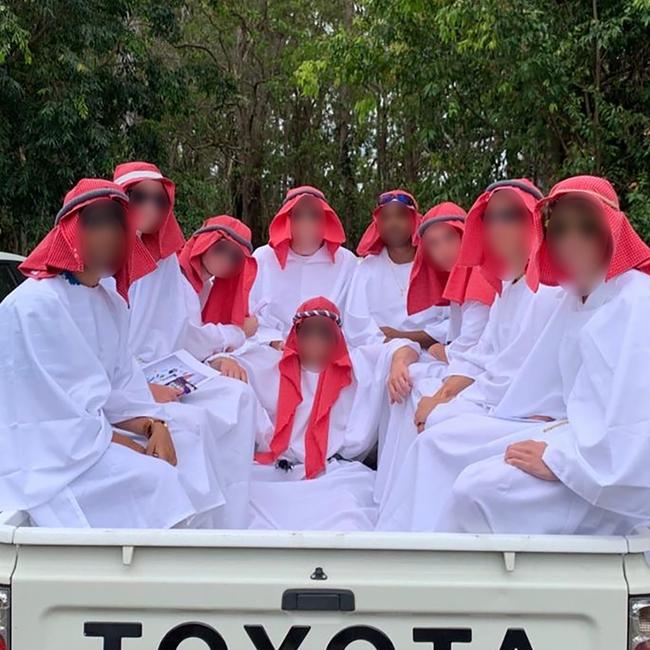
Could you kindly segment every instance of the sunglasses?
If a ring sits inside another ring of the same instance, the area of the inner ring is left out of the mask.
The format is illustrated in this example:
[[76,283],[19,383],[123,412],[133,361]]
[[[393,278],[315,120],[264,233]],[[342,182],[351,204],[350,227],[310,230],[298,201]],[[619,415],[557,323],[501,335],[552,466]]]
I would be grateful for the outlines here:
[[126,217],[124,207],[115,201],[108,200],[88,206],[82,209],[80,213],[80,219],[83,227],[88,229],[95,230],[106,228],[117,229],[125,229]]
[[211,254],[227,256],[233,265],[238,265],[242,263],[244,259],[244,254],[237,246],[225,240],[221,240],[213,245],[210,249]]
[[396,201],[410,207],[415,207],[415,203],[412,197],[406,194],[399,192],[389,192],[383,194],[379,196],[378,201],[378,205],[381,206],[385,205],[391,202]]
[[574,232],[587,239],[594,239],[602,237],[603,231],[599,223],[595,220],[591,218],[564,219],[556,217],[551,217],[545,222],[547,239],[554,240],[558,240],[563,238],[570,233]]
[[495,223],[509,224],[520,223],[526,219],[526,212],[520,209],[513,208],[508,210],[490,211],[486,211],[483,216],[484,223],[489,224],[497,224]]
[[299,339],[318,338],[330,342],[334,342],[336,339],[336,331],[330,324],[319,322],[311,322],[307,321],[297,325],[296,332]]
[[162,193],[152,193],[137,189],[134,189],[127,191],[131,204],[137,206],[141,206],[147,203],[151,203],[161,211],[165,211],[169,210],[170,204],[169,198],[166,192]]

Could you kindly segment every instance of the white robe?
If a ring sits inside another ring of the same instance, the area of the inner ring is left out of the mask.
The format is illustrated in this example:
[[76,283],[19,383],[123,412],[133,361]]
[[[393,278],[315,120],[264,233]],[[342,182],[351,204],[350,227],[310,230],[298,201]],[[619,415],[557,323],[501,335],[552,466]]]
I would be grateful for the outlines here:
[[136,357],[143,363],[149,363],[180,349],[185,349],[201,361],[214,354],[243,345],[246,336],[238,326],[207,323],[202,324],[200,298],[182,273],[176,254],[159,261],[156,270],[135,282],[129,290],[129,300],[131,308],[131,319],[129,331],[129,342]]
[[258,272],[250,294],[250,310],[257,315],[260,325],[256,339],[264,343],[286,340],[292,325],[292,319],[298,308],[306,300],[320,296],[327,298],[343,311],[349,285],[358,260],[352,252],[342,247],[338,247],[333,263],[327,247],[323,246],[311,256],[302,256],[289,249],[285,269],[281,268],[274,250],[268,244],[257,249],[253,254],[258,264]]
[[[243,331],[238,327],[231,325],[202,324],[200,297],[183,274],[175,254],[160,261],[156,270],[134,283],[129,291],[130,309],[129,339],[134,356],[144,364],[153,361],[183,348],[201,361],[215,354],[242,346],[246,340]],[[167,410],[187,427],[200,426],[207,428],[219,450],[216,461],[216,473],[226,500],[226,506],[221,511],[215,526],[227,528],[240,528],[246,525],[250,470],[256,432],[270,429],[270,421],[249,386],[242,382],[219,376],[200,386],[197,391],[182,397],[180,402],[167,404]]]
[[477,343],[487,323],[490,308],[482,303],[470,301],[462,305],[451,303],[449,310],[449,330],[446,352],[449,363],[439,362],[426,351],[421,352],[420,361],[410,366],[409,371],[413,385],[410,395],[400,403],[393,404],[388,407],[387,425],[381,427],[378,451],[377,476],[375,488],[375,500],[381,505],[388,485],[393,481],[403,462],[406,454],[417,433],[414,423],[415,412],[422,397],[435,393],[444,377],[455,374],[455,360]]
[[[645,478],[645,460],[650,452],[650,404],[646,397],[650,388],[650,375],[644,371],[650,361],[650,346],[647,342],[647,323],[650,316],[650,277],[633,270],[599,286],[584,303],[573,295],[567,294],[494,413],[501,418],[456,418],[447,423],[448,427],[426,443],[429,452],[418,460],[432,478],[427,485],[420,481],[413,502],[428,521],[420,520],[415,529],[481,533],[486,532],[538,534],[630,534],[637,526],[650,523],[650,480]],[[544,460],[560,481],[548,483],[503,462],[506,447],[513,442],[530,439],[548,442]],[[556,419],[549,423],[525,423],[506,418],[546,415]],[[422,503],[436,493],[437,510],[434,514]]]
[[[197,428],[180,429],[162,406],[154,404],[145,380],[127,349],[127,310],[123,300],[102,286],[92,288],[72,284],[61,275],[51,279],[26,281],[0,304],[0,367],[7,382],[0,405],[0,510],[26,510],[39,526],[169,528],[199,514],[208,515],[225,502],[213,474],[214,447]],[[113,424],[139,415],[169,420],[178,458],[178,467],[138,453],[112,442]]]
[[[273,465],[255,464],[251,489],[252,528],[303,530],[368,530],[373,528],[376,520],[376,507],[373,501],[374,472],[360,462],[375,445],[381,405],[386,395],[386,383],[394,351],[404,346],[418,348],[413,342],[396,340],[387,345],[376,344],[350,350],[353,372],[353,383],[344,388],[331,411],[327,455],[329,459],[325,473],[315,479],[305,480],[305,434],[311,412],[319,375],[303,369],[301,383],[303,399],[296,411],[289,447],[281,457],[294,465],[288,472]],[[280,376],[277,366],[282,354],[268,347],[260,347],[242,354],[238,359],[249,371],[251,380],[271,418],[275,422]],[[272,437],[271,433],[258,438],[258,451],[268,451]]]
[[377,255],[370,255],[361,260],[356,269],[351,283],[343,316],[344,327],[348,343],[353,346],[384,341],[384,336],[379,328],[386,326],[403,331],[424,331],[437,341],[446,342],[448,333],[448,308],[434,306],[410,316],[407,313],[406,301],[410,275],[413,263],[396,264],[390,258],[385,248]]

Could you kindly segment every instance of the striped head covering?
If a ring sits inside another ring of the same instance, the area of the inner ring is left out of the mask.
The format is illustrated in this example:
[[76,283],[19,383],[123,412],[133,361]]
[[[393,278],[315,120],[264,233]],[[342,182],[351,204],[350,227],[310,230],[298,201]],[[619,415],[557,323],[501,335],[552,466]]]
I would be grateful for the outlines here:
[[[106,179],[81,179],[65,196],[62,207],[56,215],[53,228],[20,266],[20,270],[25,276],[37,279],[53,277],[63,272],[83,272],[85,268],[81,246],[80,213],[84,208],[100,201],[113,200],[128,209],[128,198],[121,187]],[[117,291],[124,299],[128,301],[128,289],[133,282],[155,270],[155,263],[136,235],[135,226],[132,216],[127,213],[126,249],[122,265],[114,274]]]
[[331,410],[343,389],[352,383],[352,365],[345,340],[341,330],[339,309],[331,302],[322,296],[305,301],[298,309],[279,364],[280,382],[275,428],[270,445],[270,451],[256,454],[255,459],[262,464],[273,464],[288,448],[290,444],[296,410],[303,399],[301,388],[301,364],[298,351],[297,338],[297,329],[305,320],[315,317],[329,318],[336,334],[336,344],[329,364],[320,373],[305,438],[305,460],[306,478],[311,479],[320,475],[325,469],[328,456],[329,426]]
[[236,245],[244,255],[243,265],[236,274],[228,278],[214,278],[211,290],[202,311],[203,322],[242,325],[249,314],[249,294],[257,273],[257,262],[252,256],[251,230],[237,218],[226,215],[220,215],[208,218],[186,243],[179,256],[180,265],[186,277],[197,293],[202,291],[204,284],[202,270],[202,257],[213,245],[222,240],[226,240]]
[[185,242],[183,233],[174,215],[175,185],[170,179],[163,176],[159,168],[151,163],[139,161],[118,164],[114,172],[114,182],[126,192],[134,186],[143,181],[148,180],[160,181],[168,195],[170,207],[158,231],[154,233],[142,233],[141,239],[153,258],[157,262],[179,252]]

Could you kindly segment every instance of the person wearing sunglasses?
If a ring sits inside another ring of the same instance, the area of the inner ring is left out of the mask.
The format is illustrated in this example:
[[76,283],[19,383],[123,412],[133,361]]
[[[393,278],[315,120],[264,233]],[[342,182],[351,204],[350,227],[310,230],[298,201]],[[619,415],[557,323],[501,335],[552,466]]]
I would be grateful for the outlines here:
[[[118,164],[114,174],[115,181],[128,194],[141,241],[156,262],[154,270],[134,283],[129,292],[130,309],[129,342],[134,355],[141,364],[150,364],[182,349],[201,362],[208,362],[213,355],[241,346],[247,341],[243,327],[255,326],[245,319],[245,288],[250,285],[254,262],[248,262],[228,279],[216,284],[220,302],[210,301],[208,318],[203,317],[196,290],[188,281],[181,268],[178,254],[184,245],[184,238],[173,212],[175,191],[174,182],[163,176],[157,166],[144,162]],[[226,498],[221,525],[225,527],[239,527],[247,513],[246,495],[250,472],[250,456],[257,428],[265,431],[271,424],[251,389],[245,382],[247,377],[237,368],[226,364],[221,370],[221,375],[213,377],[188,394],[178,389],[153,383],[149,385],[156,400],[167,405],[168,411],[191,427],[206,426],[210,430],[220,451],[214,470],[220,477]],[[225,264],[206,272],[229,273],[232,257],[229,249]],[[232,233],[222,241],[235,241],[238,228],[231,221]],[[216,256],[209,254],[211,268]],[[248,246],[237,246],[240,252]],[[220,293],[226,285],[229,291]]]
[[409,365],[417,359],[419,346],[405,339],[348,349],[342,330],[341,314],[337,307],[324,297],[316,297],[299,305],[282,353],[269,346],[254,346],[233,353],[233,357],[244,367],[274,425],[272,430],[258,438],[251,492],[252,528],[295,530],[368,530],[373,528],[376,520],[376,507],[373,500],[374,472],[361,462],[376,444],[379,418],[388,382],[388,392],[393,400],[404,400],[410,390]]
[[[213,515],[225,501],[217,479],[211,471],[216,449],[205,429],[187,428],[153,400],[142,372],[133,364],[128,345],[128,317],[127,300],[129,287],[156,266],[136,234],[135,225],[127,209],[128,197],[118,185],[102,179],[82,179],[66,196],[51,231],[20,266],[28,279],[0,304],[0,365],[7,380],[0,403],[0,510],[26,510],[36,525],[48,527],[157,528],[211,525]],[[107,289],[101,281],[111,275],[116,291]]]
[[190,299],[191,311],[195,322],[240,326],[248,338],[253,336],[257,330],[258,324],[257,318],[249,314],[249,294],[257,272],[257,262],[252,256],[251,230],[239,220],[227,215],[221,215],[206,219],[203,224],[186,243],[180,254],[179,259],[183,273],[198,297],[198,301]]
[[372,220],[360,241],[357,252],[363,259],[356,269],[348,294],[344,317],[345,327],[349,342],[354,345],[396,338],[409,338],[427,349],[437,341],[446,339],[448,309],[441,307],[433,306],[417,314],[408,315],[406,306],[409,278],[413,265],[416,249],[417,230],[420,219],[417,203],[412,195],[402,190],[394,190],[380,195],[372,215]]
[[498,295],[491,306],[484,330],[476,344],[454,354],[452,371],[429,382],[429,393],[422,397],[415,412],[413,426],[420,433],[411,444],[383,500],[379,526],[385,530],[409,530],[435,519],[440,502],[423,496],[430,487],[430,477],[416,471],[420,458],[428,456],[432,447],[444,446],[460,458],[464,452],[476,448],[495,431],[500,436],[504,426],[515,432],[519,424],[515,422],[496,425],[483,416],[491,412],[499,403],[519,369],[529,354],[562,296],[561,289],[542,284],[531,288],[526,281],[525,274],[530,257],[534,253],[535,205],[544,195],[527,179],[508,179],[491,184],[477,199],[467,215],[458,262],[459,266],[477,269]]
[[650,314],[650,249],[637,235],[619,205],[617,194],[607,179],[590,176],[576,176],[557,183],[546,198],[538,204],[535,253],[526,274],[532,288],[540,282],[566,287],[565,295],[491,418],[497,425],[507,418],[520,418],[520,430],[507,436],[509,422],[501,437],[493,435],[463,460],[463,466],[440,451],[431,457],[430,472],[435,475],[437,466],[445,466],[446,477],[428,486],[444,499],[439,517],[428,525],[435,531],[487,533],[628,535],[650,521],[650,482],[646,469],[650,448],[650,403],[647,398],[650,384],[646,370],[650,361],[647,330]]
[[258,265],[257,277],[251,292],[251,311],[258,317],[260,326],[256,340],[280,348],[292,326],[292,317],[299,304],[314,295],[323,295],[337,305],[343,305],[357,260],[353,253],[342,246],[346,239],[344,229],[337,214],[327,201],[322,191],[310,186],[298,186],[288,191],[282,204],[269,225],[269,242],[255,251],[254,256]]

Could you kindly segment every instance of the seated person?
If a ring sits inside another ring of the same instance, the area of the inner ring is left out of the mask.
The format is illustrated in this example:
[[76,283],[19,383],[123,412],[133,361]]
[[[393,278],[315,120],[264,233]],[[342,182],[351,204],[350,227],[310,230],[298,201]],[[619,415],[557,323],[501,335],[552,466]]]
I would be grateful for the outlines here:
[[[163,177],[157,167],[148,163],[135,162],[119,165],[115,171],[115,180],[131,198],[131,207],[141,239],[156,261],[152,271],[136,281],[129,291],[130,312],[129,341],[132,352],[141,363],[148,364],[183,349],[200,361],[204,361],[216,353],[235,348],[245,344],[246,334],[237,324],[203,323],[197,308],[196,291],[189,284],[181,269],[177,253],[183,245],[183,237],[173,213],[175,188],[171,181]],[[271,427],[268,417],[237,367],[229,368],[225,363],[221,368],[222,376],[214,376],[187,395],[172,387],[152,383],[150,387],[156,400],[168,404],[167,410],[187,427],[208,426],[219,449],[218,467],[221,484],[227,501],[220,527],[241,527],[246,517],[250,474],[250,463],[257,429],[263,431]],[[232,288],[238,293],[235,299],[242,306],[246,301],[246,281]],[[230,270],[232,258],[219,252],[218,256],[226,259],[224,265]],[[253,268],[249,262],[247,272]]]
[[372,216],[372,220],[361,240],[357,249],[358,254],[364,258],[355,271],[348,295],[344,316],[344,326],[350,345],[356,345],[397,338],[407,338],[416,342],[426,349],[438,341],[445,341],[447,334],[447,308],[434,306],[416,314],[408,315],[406,304],[408,286],[416,251],[415,245],[420,218],[416,201],[412,195],[402,190],[394,190],[380,195]]
[[[435,493],[442,502],[440,516],[425,523],[427,529],[454,532],[490,533],[627,535],[650,521],[650,483],[646,469],[650,448],[650,380],[645,370],[650,362],[647,328],[650,317],[650,249],[641,241],[620,209],[615,189],[605,179],[580,175],[558,183],[538,208],[546,223],[538,225],[536,253],[527,274],[530,283],[563,284],[568,291],[491,419],[516,417],[531,421],[514,434],[487,438],[468,455],[457,445],[465,466],[459,467],[455,456],[442,450],[419,459],[427,465],[427,476],[437,477],[425,487],[418,479],[419,499]],[[437,470],[446,467],[442,477]]]
[[257,318],[249,316],[249,293],[256,276],[257,264],[252,255],[251,233],[249,228],[239,220],[226,215],[207,218],[201,228],[195,232],[185,245],[179,256],[182,271],[199,300],[191,300],[189,306],[193,306],[193,320],[198,322],[230,325],[234,324],[242,328],[251,337],[257,329]]
[[487,322],[477,344],[466,349],[456,351],[451,372],[447,372],[438,389],[421,400],[415,415],[415,423],[419,431],[436,423],[460,413],[486,413],[500,401],[513,376],[529,353],[544,325],[557,304],[561,293],[559,289],[542,285],[534,292],[526,283],[524,276],[531,250],[532,236],[534,232],[533,213],[536,202],[542,198],[542,193],[524,178],[495,182],[478,198],[467,217],[458,265],[469,267],[480,267],[481,274],[499,294],[491,306]]
[[[97,179],[83,179],[66,196],[53,228],[21,266],[22,272],[29,278],[0,304],[0,367],[7,381],[0,402],[0,510],[26,510],[37,526],[144,528],[167,528],[182,525],[213,526],[212,514],[225,502],[213,468],[214,448],[198,428],[182,429],[171,420],[168,428],[166,410],[153,401],[144,378],[128,351],[128,313],[125,301],[130,284],[149,271],[154,262],[135,235],[135,227],[127,213],[128,198],[117,184]],[[113,274],[118,292],[106,290],[99,280]]]
[[275,425],[274,432],[259,437],[251,490],[252,528],[334,530],[366,530],[374,528],[376,509],[373,499],[374,472],[360,462],[375,445],[380,409],[386,390],[386,380],[392,400],[403,399],[409,392],[408,365],[417,359],[417,345],[409,341],[395,340],[388,345],[376,344],[348,350],[342,331],[339,310],[328,300],[319,296],[300,305],[282,354],[269,346],[257,346],[235,355],[248,372],[251,381]]
[[292,326],[292,318],[299,305],[312,296],[322,295],[338,306],[344,304],[349,284],[358,261],[353,253],[341,246],[345,241],[345,232],[337,214],[327,202],[323,193],[318,189],[308,186],[300,186],[288,191],[285,200],[269,226],[269,243],[255,251],[254,256],[258,264],[258,273],[251,292],[251,311],[259,317],[260,326],[257,339],[280,349]]
[[449,330],[445,341],[435,344],[426,352],[422,352],[419,362],[412,365],[410,371],[413,387],[410,397],[390,406],[387,426],[380,428],[379,455],[375,497],[380,503],[386,484],[390,483],[392,474],[400,468],[406,452],[418,433],[412,421],[421,397],[436,391],[445,375],[455,375],[454,360],[457,353],[463,353],[476,344],[487,322],[490,305],[494,300],[496,292],[477,267],[461,267],[456,264],[460,250],[466,215],[463,209],[450,201],[433,206],[425,215],[418,230],[418,246],[410,278],[407,299],[407,310],[409,314],[421,312],[434,305],[449,306]]

